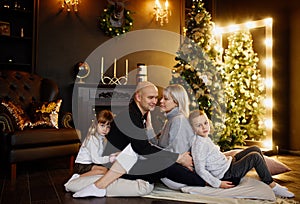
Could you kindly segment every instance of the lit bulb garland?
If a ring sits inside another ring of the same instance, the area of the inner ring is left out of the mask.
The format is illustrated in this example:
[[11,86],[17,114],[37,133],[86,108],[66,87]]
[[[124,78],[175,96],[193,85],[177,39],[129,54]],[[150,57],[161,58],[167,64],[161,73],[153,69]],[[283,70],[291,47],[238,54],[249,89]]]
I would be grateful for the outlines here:
[[113,27],[110,21],[110,17],[113,15],[114,11],[115,10],[114,5],[109,5],[108,8],[104,9],[104,13],[102,15],[100,19],[99,26],[102,31],[107,35],[112,37],[121,35],[131,30],[133,26],[133,20],[131,17],[131,11],[126,9],[124,9],[124,21],[122,26],[118,27]]

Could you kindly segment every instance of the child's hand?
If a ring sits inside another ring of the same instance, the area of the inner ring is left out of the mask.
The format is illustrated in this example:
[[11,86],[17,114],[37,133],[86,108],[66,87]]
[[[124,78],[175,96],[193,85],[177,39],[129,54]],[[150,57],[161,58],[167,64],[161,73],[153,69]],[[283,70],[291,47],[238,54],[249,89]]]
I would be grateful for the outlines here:
[[116,158],[120,152],[117,152],[112,154],[109,156],[109,160],[111,164],[112,163],[116,160]]
[[113,154],[112,153],[109,157],[110,164],[111,163],[112,163],[116,160],[116,156]]
[[229,181],[221,181],[221,183],[220,188],[224,188],[225,189],[234,187],[236,185],[231,184],[233,183]]

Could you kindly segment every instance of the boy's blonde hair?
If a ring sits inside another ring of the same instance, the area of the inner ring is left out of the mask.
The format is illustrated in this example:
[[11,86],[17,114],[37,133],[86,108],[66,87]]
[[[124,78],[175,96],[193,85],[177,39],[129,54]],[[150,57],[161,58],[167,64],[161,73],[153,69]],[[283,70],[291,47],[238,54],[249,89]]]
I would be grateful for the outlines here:
[[202,115],[205,115],[207,118],[207,116],[204,110],[194,110],[190,113],[189,117],[189,121],[192,126],[192,121],[193,119]]
[[194,110],[190,113],[189,117],[189,121],[192,127],[193,128],[194,128],[193,125],[192,120],[195,118],[203,115],[207,117],[205,118],[207,118],[210,125],[210,133],[211,135],[214,131],[214,128],[212,122],[207,116],[207,115],[204,110]]

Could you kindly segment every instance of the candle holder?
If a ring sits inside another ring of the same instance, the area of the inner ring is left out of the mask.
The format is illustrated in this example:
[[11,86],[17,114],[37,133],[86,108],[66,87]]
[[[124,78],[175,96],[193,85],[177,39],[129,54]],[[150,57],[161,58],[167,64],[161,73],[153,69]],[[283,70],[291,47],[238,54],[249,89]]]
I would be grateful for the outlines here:
[[125,76],[117,77],[116,74],[117,74],[116,67],[116,57],[114,60],[114,72],[113,77],[105,76],[103,72],[104,64],[104,59],[102,56],[101,61],[101,66],[100,79],[102,84],[109,85],[126,85],[128,80],[128,59],[126,59],[125,68],[126,69],[125,72],[126,72]]
[[127,83],[128,77],[127,75],[119,77],[120,78],[116,77],[110,77],[102,75],[101,78],[101,79],[102,84],[109,85],[126,85]]

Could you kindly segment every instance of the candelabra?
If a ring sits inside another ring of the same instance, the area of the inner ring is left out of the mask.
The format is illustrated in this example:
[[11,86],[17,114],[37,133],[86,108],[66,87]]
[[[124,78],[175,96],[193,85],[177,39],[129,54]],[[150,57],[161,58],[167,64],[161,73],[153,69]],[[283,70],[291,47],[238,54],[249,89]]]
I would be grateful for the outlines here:
[[79,0],[62,0],[61,7],[64,8],[66,7],[67,11],[70,12],[72,7],[73,7],[74,12],[78,12],[78,10]]
[[157,0],[155,1],[154,14],[156,21],[159,21],[160,19],[160,25],[163,26],[165,21],[167,24],[168,22],[168,15],[171,15],[171,12],[168,7],[168,0],[165,1],[165,6],[163,9],[162,7],[159,1],[160,0]]
[[109,85],[126,85],[128,80],[128,59],[126,59],[125,66],[125,76],[117,77],[116,68],[117,70],[116,63],[116,57],[114,60],[114,70],[113,77],[111,77],[105,76],[103,71],[104,65],[104,59],[102,56],[101,61],[101,70],[100,75],[102,84]]

